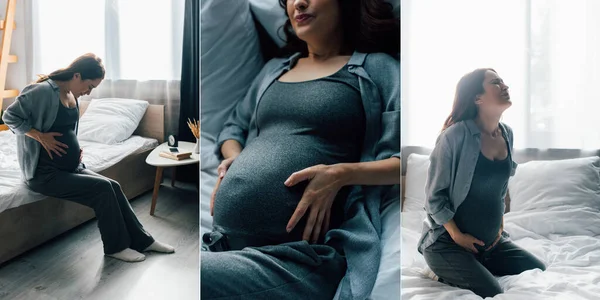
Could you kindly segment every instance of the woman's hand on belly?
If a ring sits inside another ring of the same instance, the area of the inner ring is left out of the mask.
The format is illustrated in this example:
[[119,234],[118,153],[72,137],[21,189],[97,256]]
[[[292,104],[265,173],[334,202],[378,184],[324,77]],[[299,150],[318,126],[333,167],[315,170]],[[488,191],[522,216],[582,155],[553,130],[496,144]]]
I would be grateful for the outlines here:
[[47,152],[50,158],[53,159],[52,153],[54,153],[60,157],[62,157],[62,154],[66,154],[66,150],[68,146],[60,142],[55,139],[56,136],[62,136],[62,133],[52,132],[48,132],[46,133],[39,133],[35,138],[42,146]]
[[503,229],[503,219],[502,217],[502,222],[497,236],[495,240],[485,251],[488,251],[494,247],[500,240],[502,235]]
[[227,171],[237,156],[236,154],[236,156],[225,159],[221,162],[217,169],[218,174],[218,178],[215,186],[211,195],[210,204],[210,213],[212,217],[214,214],[213,207],[214,209],[214,199],[221,182]]
[[305,214],[310,210],[302,239],[314,243],[317,241],[321,234],[325,234],[329,228],[330,213],[332,205],[338,192],[344,185],[342,182],[339,170],[333,165],[317,165],[294,173],[284,183],[288,188],[309,179],[309,183],[304,191],[303,195],[286,227],[287,232],[291,232],[296,225]]

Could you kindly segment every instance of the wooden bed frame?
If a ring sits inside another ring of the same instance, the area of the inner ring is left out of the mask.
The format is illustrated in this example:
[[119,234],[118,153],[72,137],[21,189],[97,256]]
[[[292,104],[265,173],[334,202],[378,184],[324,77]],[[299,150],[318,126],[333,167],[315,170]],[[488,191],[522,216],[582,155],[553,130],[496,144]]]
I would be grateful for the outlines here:
[[[5,262],[77,226],[94,218],[94,213],[92,209],[76,203],[49,197],[40,201],[9,209],[0,213],[0,265]],[[136,153],[128,156],[118,163],[99,173],[119,182],[128,199],[134,198],[152,189],[154,183],[155,167],[146,164],[145,159],[152,150]],[[160,143],[164,143],[164,105],[150,105],[134,134],[155,139]],[[90,101],[80,101],[80,116],[84,113]]]
[[[544,150],[536,149],[524,149],[520,150],[516,150],[513,154],[513,158],[515,162],[520,163],[536,160],[556,160],[576,158],[595,156],[600,156],[600,150],[594,150],[584,151],[576,149],[548,149]],[[405,182],[408,156],[413,153],[424,155],[428,155],[431,153],[432,149],[421,147],[408,146],[402,148],[402,180],[401,185],[402,189],[402,209],[405,201]],[[507,194],[506,205],[506,212],[510,212],[510,199],[509,194]]]

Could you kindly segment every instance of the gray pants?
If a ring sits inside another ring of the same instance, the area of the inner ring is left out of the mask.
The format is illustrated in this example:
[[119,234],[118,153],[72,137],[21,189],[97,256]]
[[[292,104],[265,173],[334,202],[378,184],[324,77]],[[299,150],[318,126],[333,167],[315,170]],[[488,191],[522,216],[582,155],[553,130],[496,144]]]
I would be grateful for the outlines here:
[[474,254],[467,251],[452,240],[448,233],[444,233],[436,242],[423,251],[424,258],[433,272],[439,277],[439,281],[454,286],[470,290],[482,297],[492,297],[503,292],[495,276],[515,275],[524,271],[537,268],[545,271],[545,265],[533,255],[517,246],[503,237],[495,247],[485,252]]
[[48,196],[75,202],[90,207],[94,209],[104,247],[104,253],[113,254],[128,248],[142,251],[155,241],[144,229],[138,220],[130,204],[122,191],[118,182],[86,169],[79,168],[76,172],[72,173],[58,170],[50,167],[38,167],[34,177],[26,183],[35,192]]
[[248,247],[241,250],[217,252],[202,251],[200,259],[201,271],[201,299],[264,299],[268,300],[279,299],[320,299],[329,300],[333,299],[338,285],[346,271],[346,260],[330,246],[322,245],[310,245],[305,241],[253,248]]

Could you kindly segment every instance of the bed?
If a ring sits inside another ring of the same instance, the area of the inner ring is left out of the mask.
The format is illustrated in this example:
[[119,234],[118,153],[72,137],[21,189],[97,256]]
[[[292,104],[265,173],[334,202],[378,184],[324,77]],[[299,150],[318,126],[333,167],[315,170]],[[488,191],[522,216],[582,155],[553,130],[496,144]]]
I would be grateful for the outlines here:
[[[400,268],[399,264],[400,256],[400,201],[392,201],[381,208],[382,226],[382,258],[379,264],[379,271],[370,299],[375,300],[396,299],[400,293],[400,287],[399,283],[400,275]],[[202,144],[201,153],[202,157],[200,195],[201,235],[212,230],[212,219],[209,208],[210,202],[209,200],[217,179],[216,169],[219,163],[218,159],[214,153],[214,149],[215,145],[205,139]]]
[[[16,156],[15,135],[9,131],[0,131],[0,241],[0,264],[5,262],[93,218],[94,214],[92,209],[75,203],[43,196],[28,189],[22,181]],[[160,143],[164,142],[164,105],[149,105],[133,135],[123,142],[113,146],[94,142],[80,141],[81,146],[84,150],[84,162],[87,168],[118,181],[129,200],[153,188],[155,169],[145,163],[146,156]],[[80,100],[80,115],[84,114],[90,102]]]
[[[546,271],[530,270],[514,276],[506,276],[497,278],[505,292],[492,299],[598,299],[600,292],[600,191],[600,151],[558,150],[529,150],[515,151],[514,160],[520,164],[514,177],[510,179],[505,220],[505,229],[511,236],[512,241],[540,258],[548,266]],[[403,200],[401,240],[402,246],[401,278],[402,290],[402,299],[482,299],[470,291],[448,286],[431,279],[431,273],[417,247],[425,214],[420,201],[424,201],[424,188],[429,150],[417,147],[403,148]]]

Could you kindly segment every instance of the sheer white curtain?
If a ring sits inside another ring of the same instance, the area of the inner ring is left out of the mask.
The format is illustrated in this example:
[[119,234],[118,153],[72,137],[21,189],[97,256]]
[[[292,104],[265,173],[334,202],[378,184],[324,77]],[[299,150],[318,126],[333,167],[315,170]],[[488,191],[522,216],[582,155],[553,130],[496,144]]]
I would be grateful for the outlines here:
[[131,98],[147,100],[152,104],[165,104],[167,133],[176,132],[178,125],[180,95],[181,60],[183,32],[184,0],[30,0],[31,4],[31,62],[27,74],[30,80],[34,80],[38,74],[46,74],[59,68],[66,67],[73,59],[86,52],[92,52],[102,58],[107,72],[105,80],[88,98],[103,98],[108,97]]
[[456,84],[461,76],[479,67],[493,67],[510,87],[513,106],[505,112],[503,120],[515,130],[515,148],[539,148],[600,149],[600,132],[597,120],[600,113],[600,21],[597,17],[600,7],[600,1],[592,0],[565,1],[557,0],[508,0],[502,1],[480,0],[402,0],[402,104],[403,110],[402,131],[403,145],[432,147],[445,119],[451,110]]

